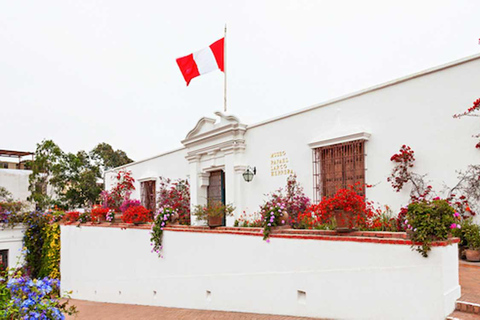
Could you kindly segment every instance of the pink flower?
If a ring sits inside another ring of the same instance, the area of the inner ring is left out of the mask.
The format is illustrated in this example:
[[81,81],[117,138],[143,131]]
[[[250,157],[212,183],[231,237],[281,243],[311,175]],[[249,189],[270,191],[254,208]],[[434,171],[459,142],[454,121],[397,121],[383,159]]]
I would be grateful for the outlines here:
[[265,242],[270,243],[270,239],[269,238],[265,240],[267,241]]
[[457,229],[461,229],[461,225],[459,224],[457,224]]
[[455,212],[454,216],[457,218],[461,217],[459,216],[461,215],[457,212]]
[[450,226],[450,230],[451,229],[457,228],[457,224],[456,223],[452,223]]

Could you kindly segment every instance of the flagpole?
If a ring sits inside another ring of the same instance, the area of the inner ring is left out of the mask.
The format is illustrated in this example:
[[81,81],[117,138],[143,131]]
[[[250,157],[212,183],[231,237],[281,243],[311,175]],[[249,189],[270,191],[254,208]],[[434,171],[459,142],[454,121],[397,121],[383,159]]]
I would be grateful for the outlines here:
[[227,24],[225,24],[224,35],[224,112],[228,111],[227,110],[227,67],[227,63],[226,56],[227,58],[226,49],[227,29]]

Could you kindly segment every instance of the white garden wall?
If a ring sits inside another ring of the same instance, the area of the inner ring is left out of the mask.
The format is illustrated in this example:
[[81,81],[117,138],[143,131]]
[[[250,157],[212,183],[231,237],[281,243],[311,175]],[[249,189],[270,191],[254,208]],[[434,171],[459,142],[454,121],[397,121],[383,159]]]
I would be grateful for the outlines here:
[[164,258],[160,259],[151,251],[149,230],[91,227],[61,226],[61,264],[62,290],[73,290],[72,298],[96,301],[187,308],[317,317],[337,319],[444,319],[454,308],[455,301],[459,296],[457,245],[434,248],[427,259],[412,251],[408,245],[357,242],[274,238],[267,244],[260,236],[170,231],[164,231]]
[[0,228],[0,250],[8,250],[8,267],[12,268],[16,267],[18,261],[18,266],[21,266],[23,261],[22,249],[23,247],[23,239],[24,233],[26,229],[21,226],[17,226],[13,228],[6,228],[4,229]]

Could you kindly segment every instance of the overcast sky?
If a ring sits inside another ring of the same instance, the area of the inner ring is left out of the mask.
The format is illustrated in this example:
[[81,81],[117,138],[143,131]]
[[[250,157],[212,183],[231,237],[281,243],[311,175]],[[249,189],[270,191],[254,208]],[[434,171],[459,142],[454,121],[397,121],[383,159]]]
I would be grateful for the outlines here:
[[[137,160],[182,146],[180,142],[201,118],[223,108],[223,73],[216,71],[194,79],[187,88],[174,59],[204,48],[222,37],[225,22],[228,26],[227,45],[228,110],[246,124],[252,124],[342,95],[480,52],[480,0],[390,1],[350,1],[262,0],[232,1],[221,0],[161,1],[72,1],[64,0],[50,1],[0,0],[0,110],[1,128],[0,149],[34,151],[36,144],[45,138],[54,140],[65,151],[91,150],[98,142],[106,142]],[[468,106],[461,106],[457,112]]]

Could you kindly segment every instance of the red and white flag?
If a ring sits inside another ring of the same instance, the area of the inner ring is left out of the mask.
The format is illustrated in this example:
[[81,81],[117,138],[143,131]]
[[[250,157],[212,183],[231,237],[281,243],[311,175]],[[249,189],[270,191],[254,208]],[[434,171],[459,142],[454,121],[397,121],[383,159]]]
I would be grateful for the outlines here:
[[212,44],[208,47],[183,57],[176,59],[177,63],[188,86],[191,80],[196,77],[218,69],[224,72],[224,37]]

